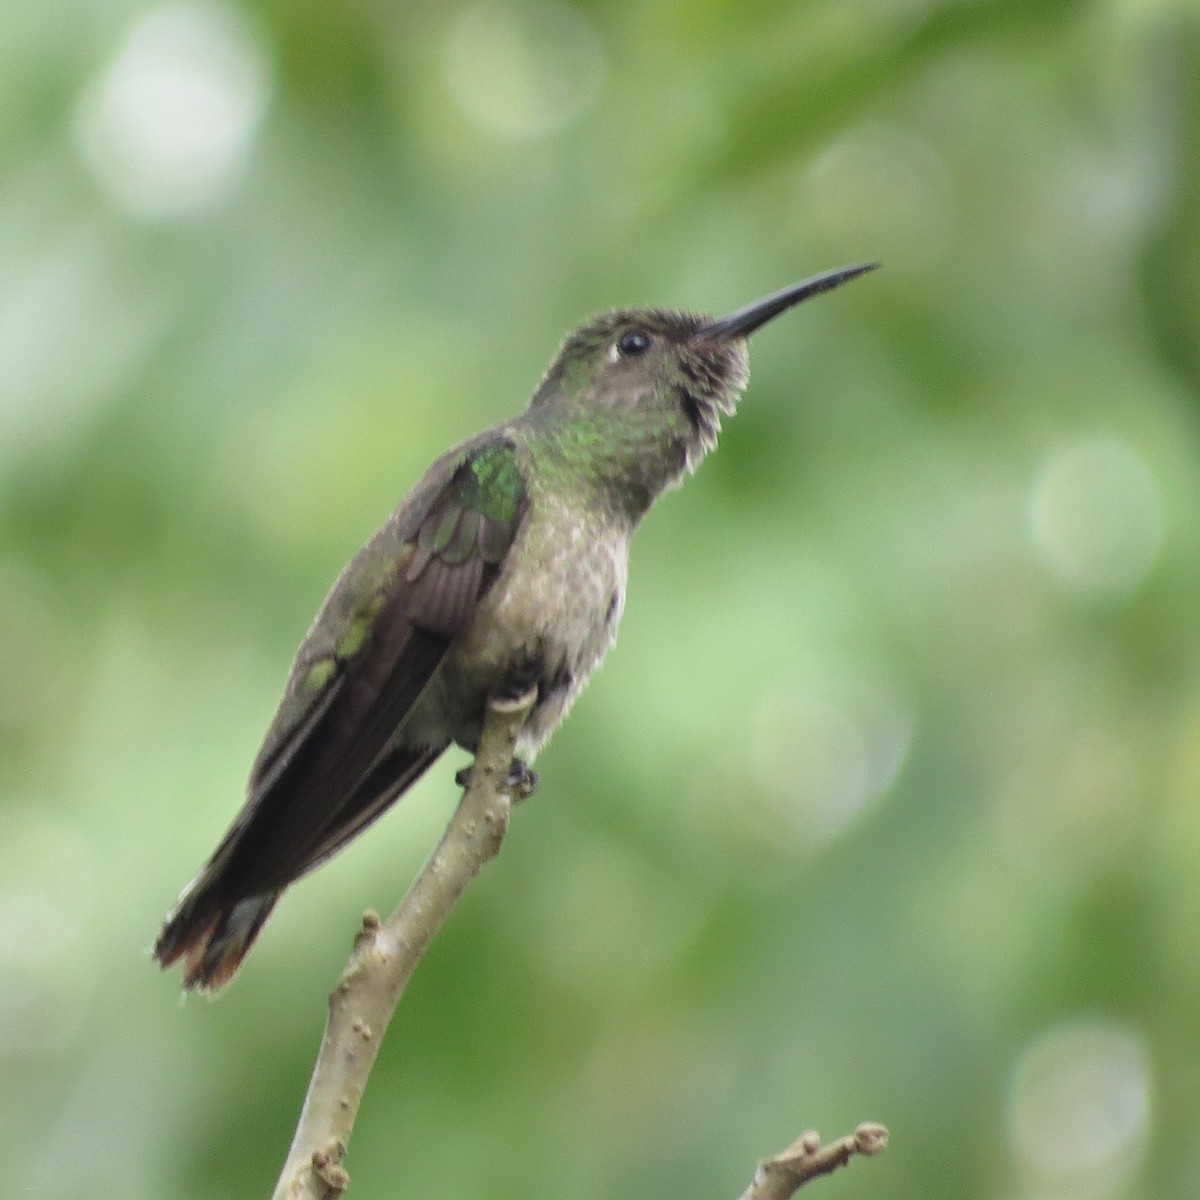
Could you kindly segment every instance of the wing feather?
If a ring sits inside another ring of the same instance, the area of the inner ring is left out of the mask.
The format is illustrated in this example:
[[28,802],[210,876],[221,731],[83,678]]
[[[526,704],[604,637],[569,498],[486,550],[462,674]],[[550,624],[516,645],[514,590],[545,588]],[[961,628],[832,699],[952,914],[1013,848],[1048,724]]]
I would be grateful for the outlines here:
[[480,600],[494,582],[526,510],[528,498],[512,444],[495,434],[481,436],[438,461],[402,506],[342,573],[296,658],[281,707],[252,770],[248,799],[218,848],[166,924],[156,949],[164,965],[183,954],[194,965],[190,980],[199,987],[231,976],[257,930],[269,909],[267,904],[248,938],[229,924],[238,904],[252,897],[272,897],[370,823],[429,766],[446,745],[408,745],[396,737],[456,637],[470,625]]
[[[351,654],[337,660],[335,671],[306,716],[263,771],[256,771],[247,808],[254,811],[239,833],[237,852],[230,856],[229,877],[246,874],[237,890],[280,887],[309,868],[332,842],[341,843],[343,826],[361,827],[360,810],[372,806],[384,781],[376,778],[364,796],[361,785],[384,756],[395,733],[436,670],[454,637],[467,627],[512,542],[525,507],[523,482],[515,503],[494,503],[479,482],[515,468],[513,447],[501,442],[465,456],[430,502],[401,548],[402,570],[396,563],[382,586],[371,571],[364,573],[369,587],[347,609],[355,614],[371,612],[369,632]],[[417,564],[417,549],[428,551]]]

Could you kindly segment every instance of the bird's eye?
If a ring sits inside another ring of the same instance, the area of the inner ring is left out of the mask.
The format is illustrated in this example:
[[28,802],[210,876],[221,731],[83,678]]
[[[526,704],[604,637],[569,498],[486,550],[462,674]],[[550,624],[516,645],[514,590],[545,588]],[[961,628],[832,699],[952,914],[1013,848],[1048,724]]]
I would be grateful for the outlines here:
[[616,348],[620,356],[626,358],[636,357],[644,353],[650,347],[651,341],[650,336],[641,330],[632,330],[623,334],[616,343]]

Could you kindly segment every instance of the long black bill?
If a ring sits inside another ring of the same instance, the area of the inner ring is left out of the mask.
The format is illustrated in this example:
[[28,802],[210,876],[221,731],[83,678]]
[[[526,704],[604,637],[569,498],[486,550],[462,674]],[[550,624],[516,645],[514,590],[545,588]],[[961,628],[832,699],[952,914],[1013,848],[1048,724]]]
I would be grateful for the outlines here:
[[694,336],[718,340],[726,340],[737,337],[747,337],[765,323],[803,301],[833,289],[879,267],[881,263],[873,262],[834,269],[781,289],[699,329]]

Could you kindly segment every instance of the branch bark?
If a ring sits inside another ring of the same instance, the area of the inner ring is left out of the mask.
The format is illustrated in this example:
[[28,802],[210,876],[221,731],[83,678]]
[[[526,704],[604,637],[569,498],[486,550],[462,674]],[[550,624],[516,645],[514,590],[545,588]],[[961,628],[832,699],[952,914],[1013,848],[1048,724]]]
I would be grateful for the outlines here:
[[739,1200],[786,1200],[812,1179],[828,1174],[845,1165],[856,1155],[875,1156],[886,1148],[889,1134],[885,1127],[875,1123],[862,1123],[854,1133],[822,1147],[818,1134],[814,1131],[807,1132],[780,1154],[761,1162],[750,1185]]
[[298,1126],[272,1200],[336,1200],[350,1182],[342,1163],[367,1081],[389,1022],[422,955],[461,895],[486,863],[499,852],[514,800],[508,780],[517,737],[537,695],[533,691],[514,701],[493,701],[489,709],[468,786],[438,845],[398,907],[384,923],[373,911],[366,914],[341,979],[329,998],[329,1015]]
[[[455,904],[484,865],[500,851],[514,800],[510,771],[517,737],[537,695],[534,691],[516,700],[491,703],[467,788],[436,849],[395,911],[382,923],[375,912],[367,912],[339,982],[329,997],[329,1015],[297,1129],[272,1200],[338,1200],[350,1183],[343,1160],[366,1085],[389,1022],[422,955]],[[856,1155],[872,1156],[884,1150],[889,1135],[883,1126],[865,1122],[852,1134],[823,1147],[816,1132],[806,1133],[784,1152],[762,1162],[740,1200],[787,1200],[805,1184],[848,1163]]]

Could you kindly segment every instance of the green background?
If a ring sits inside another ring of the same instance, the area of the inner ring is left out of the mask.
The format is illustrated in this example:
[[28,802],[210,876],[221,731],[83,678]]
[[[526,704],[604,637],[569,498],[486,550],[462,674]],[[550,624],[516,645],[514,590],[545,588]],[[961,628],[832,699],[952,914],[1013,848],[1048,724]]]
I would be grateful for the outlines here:
[[815,270],[878,257],[884,270],[784,317],[755,338],[751,388],[713,458],[649,516],[635,543],[620,644],[539,763],[543,787],[429,953],[388,1035],[349,1154],[354,1197],[736,1197],[757,1160],[812,1125],[831,1138],[870,1118],[892,1129],[889,1152],[814,1187],[827,1196],[1003,1200],[1194,1199],[1200,1184],[1200,476],[1196,444],[1200,349],[1200,14],[1185,0],[1092,3],[883,0],[529,3],[270,0],[244,5],[7,0],[0,15],[0,1148],[8,1195],[161,1200],[266,1196],[286,1149],[334,983],[362,908],[394,905],[453,806],[457,751],[361,841],[287,896],[234,987],[216,1003],[188,1002],[146,957],[160,919],[226,827],[306,623],[342,564],[445,446],[520,409],[565,329],[596,310],[635,302],[722,312]]

